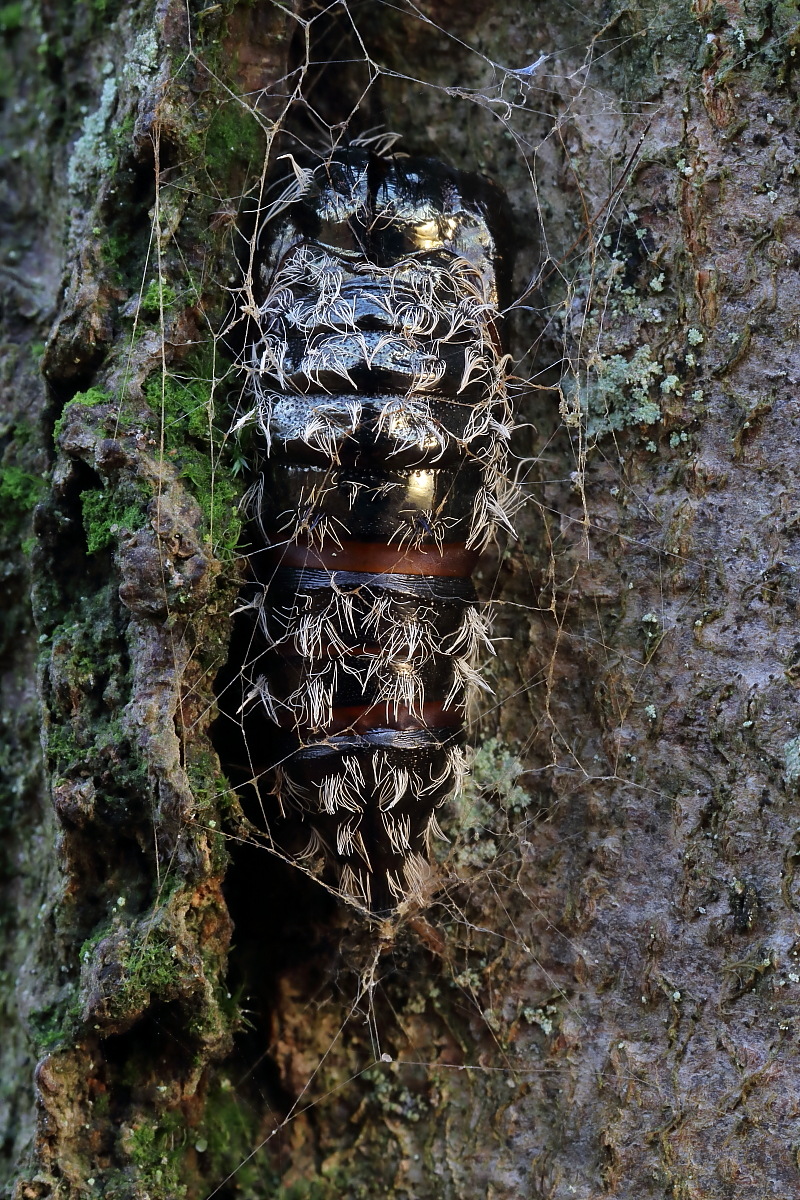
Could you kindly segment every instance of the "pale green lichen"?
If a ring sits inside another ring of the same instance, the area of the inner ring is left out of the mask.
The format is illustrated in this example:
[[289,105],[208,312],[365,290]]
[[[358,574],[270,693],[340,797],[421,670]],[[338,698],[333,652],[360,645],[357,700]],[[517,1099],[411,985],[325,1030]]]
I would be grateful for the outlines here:
[[656,613],[648,612],[641,617],[641,632],[643,639],[646,658],[649,659],[657,648],[662,639],[663,633],[662,624]]
[[[652,425],[661,418],[661,409],[650,393],[655,380],[663,373],[663,366],[652,358],[650,345],[638,347],[630,359],[618,354],[595,360],[582,383],[573,386],[573,396],[577,390],[580,411],[584,417],[588,434],[595,437],[633,425]],[[566,389],[568,402],[570,392]]]
[[477,792],[483,795],[492,793],[501,799],[503,807],[512,811],[522,810],[530,804],[530,794],[517,782],[525,772],[525,767],[515,755],[501,742],[495,738],[491,738],[476,750],[471,765],[471,772],[465,786],[465,795]]
[[800,735],[787,741],[783,746],[784,760],[784,780],[788,787],[796,788],[800,782]]
[[68,183],[71,190],[78,191],[85,189],[93,179],[109,170],[113,161],[113,154],[106,137],[106,133],[116,101],[117,93],[117,83],[114,75],[109,75],[104,82],[98,107],[85,117],[81,134],[75,143],[68,165]]
[[157,37],[153,29],[148,27],[139,34],[127,55],[123,71],[125,82],[141,88],[144,77],[152,76],[157,70],[159,63],[159,50]]
[[552,1034],[554,1026],[560,1015],[558,1007],[552,1004],[548,1004],[537,1008],[527,1007],[523,1008],[522,1015],[528,1024],[537,1025],[547,1037]]
[[518,782],[525,772],[524,766],[500,740],[493,738],[488,740],[474,752],[470,765],[470,772],[455,802],[459,841],[455,856],[457,862],[463,866],[489,863],[497,856],[497,841],[507,830],[510,815],[525,810],[531,803],[531,796]]

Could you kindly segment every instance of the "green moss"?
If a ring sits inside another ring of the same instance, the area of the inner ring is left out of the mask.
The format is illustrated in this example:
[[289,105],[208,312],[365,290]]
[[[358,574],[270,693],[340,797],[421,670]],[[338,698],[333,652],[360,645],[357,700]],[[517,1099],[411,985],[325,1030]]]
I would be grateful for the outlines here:
[[58,778],[74,764],[81,760],[83,753],[83,749],[79,744],[75,733],[70,725],[52,725],[47,732],[46,743],[47,756],[55,773]]
[[342,1171],[337,1169],[286,1185],[280,1183],[280,1172],[269,1152],[272,1147],[258,1148],[263,1134],[263,1114],[260,1102],[252,1106],[247,1100],[243,1090],[235,1088],[231,1080],[224,1076],[214,1081],[209,1090],[202,1127],[189,1133],[188,1142],[198,1153],[198,1169],[210,1188],[232,1175],[236,1196],[244,1200],[332,1200],[358,1195]]
[[57,1003],[38,1010],[34,1010],[29,1014],[27,1024],[36,1043],[39,1053],[51,1051],[65,1039],[65,1005]]
[[123,498],[110,489],[87,489],[81,495],[82,516],[87,545],[87,553],[94,554],[111,546],[122,530],[134,531],[143,524],[145,517],[145,503],[143,499],[126,503]]
[[232,553],[239,542],[242,524],[238,508],[242,487],[235,481],[227,449],[222,454],[223,436],[214,423],[212,383],[215,368],[207,356],[199,355],[187,363],[185,374],[152,377],[144,389],[152,410],[163,419],[163,439],[166,456],[175,465],[180,477],[188,483],[204,514],[206,531],[216,553],[224,557]]
[[144,1008],[151,996],[162,997],[172,991],[182,978],[180,965],[175,956],[175,948],[170,938],[158,930],[146,929],[128,955],[120,960],[119,965],[123,973],[109,1000],[110,1015],[125,1017],[129,1014]]
[[[50,642],[46,650],[46,663],[52,687],[51,718],[45,729],[47,764],[57,781],[78,775],[82,778],[94,778],[98,786],[101,807],[112,806],[116,817],[120,803],[128,794],[140,796],[147,787],[146,767],[136,747],[131,745],[119,714],[129,698],[129,667],[121,634],[113,617],[115,585],[110,580],[106,587],[92,595],[82,597],[76,614],[53,628]],[[74,704],[74,696],[82,697],[79,707]]]
[[260,1197],[274,1196],[278,1180],[265,1154],[250,1155],[259,1144],[260,1113],[252,1108],[226,1076],[215,1081],[209,1091],[202,1128],[194,1139],[195,1147],[202,1156],[201,1169],[204,1177],[214,1184],[234,1173],[236,1194],[244,1200],[260,1200]]
[[0,533],[7,535],[15,531],[26,518],[41,497],[46,487],[46,483],[42,478],[26,471],[17,464],[0,465]]
[[130,259],[132,242],[130,235],[124,229],[106,235],[102,251],[104,259],[119,272]]
[[204,153],[207,170],[213,179],[226,179],[235,167],[242,166],[247,169],[262,163],[265,151],[264,133],[256,120],[243,105],[235,100],[229,100],[220,105],[212,118],[206,131]]
[[152,280],[143,295],[140,304],[140,311],[147,317],[158,317],[162,310],[167,310],[174,306],[176,301],[176,292],[172,287],[160,280]]
[[23,5],[20,1],[3,5],[0,9],[0,32],[5,33],[10,33],[19,30],[23,24]]
[[238,510],[240,490],[230,477],[222,471],[214,471],[209,459],[199,455],[186,458],[181,474],[192,486],[205,517],[210,538],[218,554],[228,554],[234,550],[240,540],[242,525]]
[[109,926],[105,923],[96,929],[94,933],[83,942],[80,949],[78,958],[81,962],[90,960],[96,948],[103,939],[109,932]]
[[212,398],[210,382],[204,370],[193,371],[188,363],[188,372],[184,375],[170,375],[164,378],[159,375],[150,379],[145,388],[147,398],[154,410],[162,413],[164,442],[167,452],[181,450],[185,445],[187,436],[200,440],[209,439],[212,410]]
[[65,405],[60,416],[55,422],[53,434],[56,445],[63,431],[68,411],[75,406],[93,407],[105,403],[110,403],[113,399],[100,388],[93,387],[84,392],[79,392],[69,401]]
[[208,847],[215,870],[224,871],[227,861],[226,840],[218,828],[218,816],[226,812],[237,799],[220,769],[216,755],[200,750],[196,745],[187,744],[185,769],[195,805],[194,816],[199,825],[208,831]]
[[140,1180],[150,1200],[177,1200],[186,1194],[187,1188],[182,1182],[187,1136],[187,1132],[178,1114],[166,1114],[158,1120],[142,1121],[131,1130],[129,1137],[129,1153]]
[[[118,155],[129,147],[135,126],[135,115],[129,114],[109,132],[110,141]],[[98,229],[94,232],[100,232]]]
[[[139,796],[146,789],[148,776],[146,764],[131,747],[127,736],[118,719],[104,714],[93,718],[90,736],[84,736],[81,727],[68,722],[51,724],[46,734],[46,750],[48,765],[56,782],[72,777],[77,773],[86,778],[94,777],[105,783],[103,790],[103,802],[105,806],[119,805],[121,792]],[[88,715],[84,723],[88,725]]]
[[[128,950],[121,946],[115,966],[119,973],[114,980],[113,989],[105,995],[105,1011],[110,1020],[122,1020],[145,1009],[151,997],[162,1000],[171,998],[184,982],[185,974],[170,933],[147,922],[133,927]],[[91,963],[101,942],[110,934],[111,927],[106,921],[82,945],[79,954],[81,963]]]
[[39,468],[38,457],[38,431],[27,421],[17,421],[0,428],[4,447],[0,460],[0,536],[22,545],[23,535],[30,533],[30,516],[34,507],[42,498],[46,490],[47,484]]
[[39,1053],[49,1052],[68,1041],[79,1029],[82,1000],[76,983],[63,986],[57,1000],[40,1009],[35,1009],[29,1013],[27,1020],[28,1027],[36,1043]]
[[216,811],[221,805],[226,806],[232,801],[234,795],[219,769],[218,761],[215,755],[191,743],[186,748],[187,759],[185,768],[197,809],[197,816],[202,820],[204,815]]

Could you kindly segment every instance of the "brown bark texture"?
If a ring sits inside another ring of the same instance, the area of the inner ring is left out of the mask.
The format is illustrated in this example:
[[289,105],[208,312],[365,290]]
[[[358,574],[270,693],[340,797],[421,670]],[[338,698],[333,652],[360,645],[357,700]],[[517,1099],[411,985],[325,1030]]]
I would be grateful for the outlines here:
[[[800,1195],[799,926],[800,505],[798,119],[799,10],[783,0],[588,0],[584,5],[360,0],[335,6],[186,0],[22,0],[0,6],[3,252],[0,501],[4,599],[0,633],[0,888],[0,1119],[5,1193],[17,1200],[371,1197],[531,1200],[753,1200]],[[401,134],[403,148],[485,173],[506,188],[514,213],[515,471],[526,498],[516,538],[488,555],[477,579],[501,640],[487,672],[495,694],[471,723],[472,776],[441,822],[448,837],[431,903],[371,922],[258,844],[227,778],[213,684],[224,676],[243,562],[239,506],[247,472],[228,427],[242,377],[235,363],[247,206],[290,134],[318,150],[378,126]]]

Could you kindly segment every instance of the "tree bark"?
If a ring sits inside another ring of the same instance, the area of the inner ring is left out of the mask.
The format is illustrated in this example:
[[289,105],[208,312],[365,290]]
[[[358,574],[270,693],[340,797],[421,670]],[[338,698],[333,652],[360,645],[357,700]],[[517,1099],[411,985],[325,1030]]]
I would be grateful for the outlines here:
[[[0,1097],[6,1194],[19,1199],[212,1197],[583,1198],[763,1198],[797,1194],[798,792],[800,777],[797,509],[800,224],[797,213],[797,8],[764,0],[564,4],[383,6],[372,0],[326,11],[273,4],[25,0],[0,8],[3,65],[4,339],[0,533],[3,543],[1,966],[6,1034],[0,1046]],[[237,506],[244,484],[228,426],[240,378],[235,363],[245,209],[266,165],[298,138],[319,148],[379,125],[402,135],[402,148],[492,176],[510,195],[518,254],[513,320],[519,478],[528,499],[517,539],[485,560],[478,581],[502,639],[489,673],[496,697],[473,722],[473,776],[447,816],[440,891],[428,907],[380,924],[370,923],[253,841],[225,773],[226,740],[214,718],[242,573]]]

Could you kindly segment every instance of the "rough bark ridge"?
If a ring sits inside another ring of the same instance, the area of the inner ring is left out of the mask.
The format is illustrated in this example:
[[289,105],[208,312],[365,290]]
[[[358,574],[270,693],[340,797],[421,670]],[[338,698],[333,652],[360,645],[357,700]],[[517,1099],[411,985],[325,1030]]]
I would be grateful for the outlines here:
[[[762,0],[589,6],[427,4],[426,22],[370,0],[315,19],[264,3],[70,6],[23,1],[0,9],[6,63],[28,62],[23,86],[3,94],[4,135],[19,168],[3,175],[5,274],[1,499],[8,603],[2,634],[3,985],[6,1020],[0,1101],[9,1192],[16,1197],[348,1196],[540,1198],[789,1196],[797,1192],[795,995],[799,986],[795,808],[800,780],[796,550],[797,340],[800,323],[795,64],[800,32],[795,6]],[[427,912],[375,929],[241,836],[245,828],[208,736],[238,583],[237,463],[226,439],[228,391],[240,385],[219,339],[237,277],[234,224],[244,189],[258,179],[272,138],[286,123],[311,140],[338,122],[357,132],[383,122],[410,148],[502,179],[519,220],[519,295],[537,262],[533,233],[541,221],[543,277],[515,314],[520,373],[536,380],[519,397],[521,471],[531,495],[522,535],[482,577],[506,647],[493,672],[499,702],[480,718],[472,784],[450,817],[442,896]],[[35,503],[34,634],[27,601],[31,511]],[[51,816],[33,749],[40,710]],[[537,76],[498,71],[531,63],[549,53]]]

